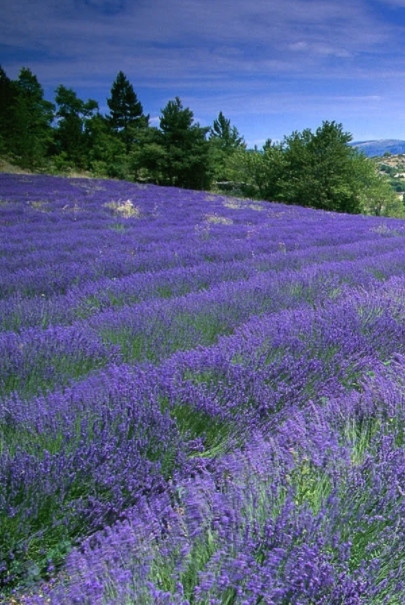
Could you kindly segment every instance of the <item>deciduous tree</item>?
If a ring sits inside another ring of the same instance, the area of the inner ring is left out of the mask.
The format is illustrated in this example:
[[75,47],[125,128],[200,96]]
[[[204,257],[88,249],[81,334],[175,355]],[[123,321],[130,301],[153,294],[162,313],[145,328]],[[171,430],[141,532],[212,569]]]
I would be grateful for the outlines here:
[[348,145],[352,138],[351,134],[343,131],[342,124],[325,121],[313,134],[311,130],[306,129],[301,133],[295,132],[284,140],[284,157],[286,161],[286,168],[280,183],[282,199],[286,202],[330,210],[355,213],[361,210],[359,199],[358,183],[354,170],[354,159],[359,152]]
[[226,173],[233,183],[233,188],[235,193],[239,192],[249,197],[265,200],[278,200],[282,198],[282,190],[280,185],[286,166],[282,145],[278,143],[274,143],[268,138],[262,150],[240,148],[227,158],[225,166]]

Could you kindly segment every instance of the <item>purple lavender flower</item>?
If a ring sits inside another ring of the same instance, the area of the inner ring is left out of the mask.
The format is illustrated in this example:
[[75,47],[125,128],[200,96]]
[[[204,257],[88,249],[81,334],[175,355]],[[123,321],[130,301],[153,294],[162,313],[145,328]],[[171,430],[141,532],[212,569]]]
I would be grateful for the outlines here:
[[275,604],[361,605],[404,602],[405,424],[405,296],[405,230],[403,220],[337,214],[278,204],[252,202],[198,192],[120,182],[39,176],[0,175],[0,592],[5,603],[17,597],[29,605],[122,605],[129,602],[145,605],[244,605]]

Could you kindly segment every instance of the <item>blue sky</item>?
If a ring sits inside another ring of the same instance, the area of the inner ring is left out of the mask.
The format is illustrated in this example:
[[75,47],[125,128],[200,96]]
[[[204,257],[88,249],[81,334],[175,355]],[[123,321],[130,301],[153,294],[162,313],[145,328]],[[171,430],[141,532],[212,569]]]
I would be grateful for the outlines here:
[[106,102],[113,81],[120,69],[126,74],[152,123],[158,126],[160,111],[176,95],[193,111],[196,121],[210,126],[220,111],[236,126],[250,146],[261,145],[268,137],[278,141],[295,130],[314,129],[325,120],[337,120],[358,140],[389,138],[405,139],[405,0],[48,0],[0,0],[0,62],[9,77],[16,78],[22,66],[31,68],[45,89],[46,97],[53,101],[55,87],[59,84],[72,87],[84,101],[91,97],[97,100],[103,113],[108,110]]

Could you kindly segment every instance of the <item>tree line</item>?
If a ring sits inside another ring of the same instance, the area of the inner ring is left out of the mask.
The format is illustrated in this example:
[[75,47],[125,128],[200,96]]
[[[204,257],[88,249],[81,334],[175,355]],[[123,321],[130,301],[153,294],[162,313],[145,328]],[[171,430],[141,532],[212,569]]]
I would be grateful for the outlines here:
[[161,111],[159,127],[151,126],[150,116],[145,113],[132,85],[121,70],[112,84],[107,101],[109,112],[102,116],[97,101],[80,99],[74,90],[61,84],[56,88],[54,104],[45,99],[42,86],[30,69],[23,67],[16,80],[10,80],[0,65],[0,155],[8,157],[23,168],[61,173],[77,170],[90,171],[94,176],[116,178],[202,190],[215,189],[253,198],[301,205],[333,211],[403,216],[403,204],[390,186],[385,176],[379,173],[375,163],[349,145],[352,135],[343,130],[342,124],[326,121],[315,131],[294,132],[278,144],[268,139],[262,149],[248,149],[243,137],[221,111],[211,127],[203,127],[194,120],[193,112],[183,105],[179,97],[169,101]]

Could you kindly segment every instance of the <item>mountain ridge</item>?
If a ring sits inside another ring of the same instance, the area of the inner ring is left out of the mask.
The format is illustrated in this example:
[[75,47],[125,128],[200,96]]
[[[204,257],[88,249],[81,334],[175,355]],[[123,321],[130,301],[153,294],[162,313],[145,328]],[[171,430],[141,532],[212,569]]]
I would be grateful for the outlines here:
[[405,140],[395,139],[378,139],[380,140],[373,139],[375,140],[357,141],[350,142],[350,146],[355,147],[360,151],[364,152],[366,156],[370,157],[381,156],[388,152],[394,155],[405,153]]

